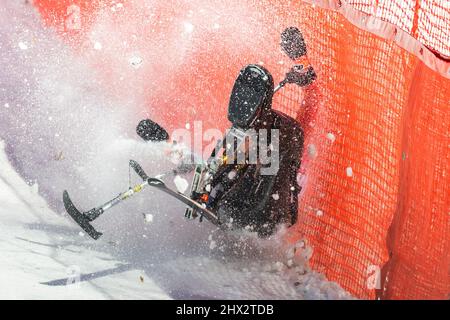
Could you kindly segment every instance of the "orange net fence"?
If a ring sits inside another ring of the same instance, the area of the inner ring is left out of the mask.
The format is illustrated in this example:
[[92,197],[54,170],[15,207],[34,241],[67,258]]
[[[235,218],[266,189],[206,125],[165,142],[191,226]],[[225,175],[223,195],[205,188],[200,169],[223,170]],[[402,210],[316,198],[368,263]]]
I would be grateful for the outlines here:
[[[245,64],[263,62],[276,78],[280,80],[291,62],[281,53],[278,46],[280,33],[287,26],[298,26],[305,35],[310,61],[319,76],[315,84],[306,89],[290,86],[275,97],[274,107],[296,117],[305,129],[306,138],[301,171],[303,187],[299,201],[299,221],[290,231],[291,240],[306,237],[313,248],[312,267],[360,298],[448,299],[450,290],[450,154],[450,62],[444,58],[450,55],[450,7],[448,1],[340,0],[281,1],[267,0],[227,1],[225,9],[221,1],[194,0],[191,5],[201,8],[216,5],[218,18],[225,17],[220,23],[226,26],[217,37],[212,32],[197,52],[191,48],[178,73],[171,69],[176,62],[176,54],[167,68],[160,67],[165,63],[164,57],[160,57],[159,75],[169,70],[178,76],[165,79],[165,87],[152,90],[152,101],[166,111],[157,115],[164,125],[203,120],[204,127],[227,127],[225,121],[228,96],[238,70]],[[153,44],[148,50],[157,50],[159,45],[171,46],[159,38],[157,42],[151,42],[158,32],[168,34],[176,16],[188,11],[183,1],[176,1],[178,6],[155,0],[155,7],[160,23],[139,35]],[[63,31],[67,5],[75,3],[88,12],[93,11],[94,4],[112,1],[34,0],[48,24],[54,24]],[[197,25],[210,20],[205,16]],[[126,5],[137,1],[121,1]],[[235,44],[233,51],[228,44]],[[247,28],[241,26],[247,21]]]
[[[391,41],[387,41],[355,27],[342,14],[306,6],[301,6],[303,30],[310,46],[310,55],[314,65],[320,69],[319,85],[324,105],[317,111],[314,131],[306,143],[316,146],[317,155],[304,154],[309,166],[306,170],[307,182],[301,198],[300,220],[296,230],[308,237],[314,246],[313,266],[360,297],[374,298],[377,294],[383,298],[448,298],[450,290],[450,203],[449,194],[450,80],[425,66],[423,62]],[[353,1],[359,9],[381,17],[412,32],[414,28],[415,5],[410,15],[401,1]],[[417,38],[439,50],[444,54],[450,49],[449,32],[444,30],[450,25],[449,5],[435,24],[418,22]],[[405,24],[406,20],[395,17],[411,16],[411,24]],[[419,16],[429,22],[428,18],[420,11]],[[376,282],[380,270],[380,283]]]

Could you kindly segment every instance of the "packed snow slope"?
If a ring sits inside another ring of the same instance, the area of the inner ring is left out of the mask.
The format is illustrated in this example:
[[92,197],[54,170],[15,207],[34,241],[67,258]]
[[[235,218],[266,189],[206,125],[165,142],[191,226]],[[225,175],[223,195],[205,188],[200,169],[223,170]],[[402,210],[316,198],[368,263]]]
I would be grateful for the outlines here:
[[[156,191],[147,191],[96,220],[95,227],[105,235],[96,242],[83,234],[64,212],[62,204],[62,191],[67,189],[80,209],[85,210],[98,205],[129,187],[128,159],[138,160],[150,175],[157,175],[174,167],[174,163],[166,158],[166,144],[147,144],[138,140],[134,132],[136,122],[149,114],[141,111],[145,99],[130,89],[135,80],[127,60],[123,67],[123,79],[131,86],[119,93],[100,90],[102,84],[86,61],[74,55],[52,30],[43,28],[34,10],[23,1],[4,0],[0,9],[0,188],[0,299],[167,299],[172,298],[335,299],[350,298],[337,284],[328,282],[322,275],[308,270],[308,260],[313,252],[305,240],[289,246],[283,240],[283,228],[271,239],[259,240],[252,234],[225,234],[206,222],[186,221],[183,216],[185,206]],[[167,179],[168,186],[175,187],[172,177]]]
[[0,261],[0,299],[166,299],[170,297],[145,275],[145,271],[132,268],[105,252],[97,251],[90,240],[80,236],[78,230],[67,218],[57,214],[49,208],[46,202],[38,193],[37,185],[30,186],[23,181],[10,165],[4,152],[4,143],[0,142],[0,250],[2,257]]

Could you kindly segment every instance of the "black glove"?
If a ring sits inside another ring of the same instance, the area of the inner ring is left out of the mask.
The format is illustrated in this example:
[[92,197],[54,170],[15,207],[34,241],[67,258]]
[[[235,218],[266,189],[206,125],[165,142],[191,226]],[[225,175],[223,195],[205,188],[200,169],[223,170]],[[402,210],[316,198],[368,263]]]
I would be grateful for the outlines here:
[[295,60],[307,54],[307,50],[305,42],[303,36],[298,28],[294,27],[289,27],[284,30],[281,35],[281,47],[286,54],[293,60]]
[[147,141],[165,141],[169,139],[169,135],[165,129],[155,122],[149,119],[145,119],[141,121],[140,121],[136,129],[137,134],[144,140]]
[[309,85],[317,78],[316,74],[314,70],[310,65],[307,69],[303,69],[303,65],[295,65],[286,75],[286,79],[288,83],[292,83],[296,84],[300,86],[305,86]]

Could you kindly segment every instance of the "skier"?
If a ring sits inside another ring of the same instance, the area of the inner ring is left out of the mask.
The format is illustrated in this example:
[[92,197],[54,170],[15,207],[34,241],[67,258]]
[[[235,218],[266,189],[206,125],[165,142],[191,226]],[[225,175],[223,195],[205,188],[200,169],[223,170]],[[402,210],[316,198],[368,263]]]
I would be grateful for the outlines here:
[[[249,65],[242,69],[236,81],[230,98],[228,118],[233,124],[232,130],[253,131],[259,138],[261,130],[267,130],[268,139],[265,145],[261,145],[261,139],[254,145],[249,140],[241,142],[240,147],[229,148],[235,154],[229,154],[226,149],[222,156],[234,161],[224,161],[213,175],[207,189],[212,192],[195,193],[191,196],[194,200],[206,203],[208,209],[216,213],[233,228],[245,228],[256,231],[259,235],[264,236],[272,234],[276,226],[282,223],[290,225],[295,224],[297,217],[297,197],[299,190],[296,180],[296,176],[300,165],[300,159],[303,143],[303,135],[302,130],[296,121],[288,116],[272,109],[272,98],[274,91],[274,84],[273,79],[269,72],[261,66],[255,65]],[[273,143],[277,143],[276,149],[280,152],[269,159],[277,162],[278,170],[269,174],[264,174],[263,169],[275,164],[273,163],[251,163],[249,156],[249,148],[256,148],[258,155],[263,149],[273,153]],[[232,140],[236,135],[228,134],[224,143],[229,145],[235,142]],[[271,141],[271,130],[278,131],[278,141]],[[242,153],[246,162],[237,163],[238,153]]]
[[[285,79],[275,88],[272,76],[264,67],[253,64],[246,66],[240,72],[232,89],[228,109],[228,119],[232,125],[223,138],[217,144],[208,160],[195,166],[183,164],[171,174],[185,173],[195,170],[189,197],[167,187],[161,179],[149,177],[137,162],[130,160],[130,166],[144,181],[101,206],[82,213],[75,207],[66,190],[63,195],[65,208],[72,218],[94,239],[98,239],[101,235],[90,223],[107,210],[148,186],[157,188],[187,205],[185,216],[189,218],[204,217],[214,224],[226,229],[248,229],[257,232],[262,237],[271,235],[280,223],[291,225],[296,223],[299,187],[297,183],[297,173],[299,169],[304,139],[302,127],[295,119],[272,108],[272,95],[287,84],[292,83],[302,87],[310,85],[316,78],[314,70],[307,61],[305,43],[298,28],[287,28],[282,34],[281,46],[287,55],[297,63],[286,75]],[[146,141],[165,141],[169,139],[168,133],[160,125],[146,118],[137,125],[136,132]],[[270,158],[269,162],[263,160],[260,156],[265,153]],[[259,156],[251,158],[252,153]]]

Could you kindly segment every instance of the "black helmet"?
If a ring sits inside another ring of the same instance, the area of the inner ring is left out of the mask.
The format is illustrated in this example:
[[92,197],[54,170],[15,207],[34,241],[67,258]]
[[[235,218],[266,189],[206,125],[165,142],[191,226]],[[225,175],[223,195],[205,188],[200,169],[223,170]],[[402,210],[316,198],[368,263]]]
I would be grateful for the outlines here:
[[245,67],[241,70],[235,82],[230,98],[228,110],[228,119],[232,122],[235,127],[246,129],[250,127],[263,110],[267,110],[271,109],[272,100],[274,88],[274,84],[272,76],[266,69],[261,66],[252,64]]

